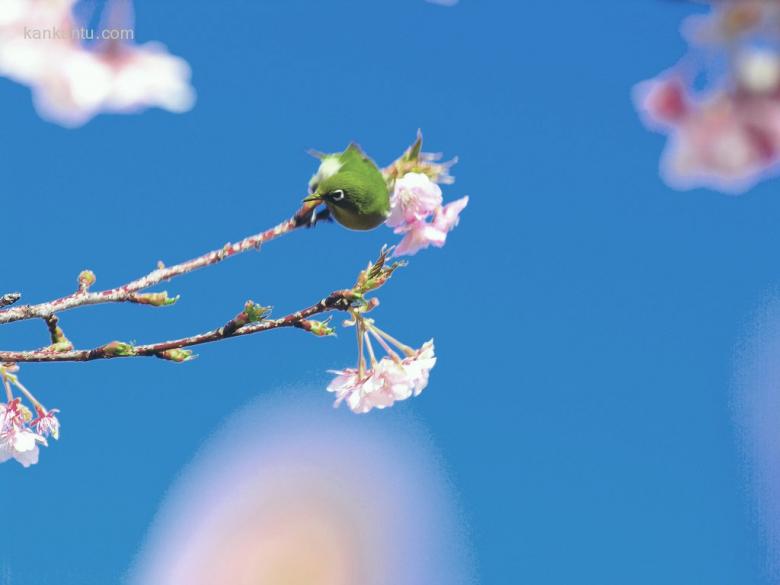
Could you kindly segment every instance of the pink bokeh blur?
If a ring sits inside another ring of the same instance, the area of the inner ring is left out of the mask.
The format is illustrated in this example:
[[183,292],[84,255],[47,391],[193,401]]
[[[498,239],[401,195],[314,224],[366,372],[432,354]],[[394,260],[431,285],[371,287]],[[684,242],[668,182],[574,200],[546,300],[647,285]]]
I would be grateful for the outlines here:
[[689,45],[687,54],[674,66],[652,79],[638,84],[634,91],[635,105],[647,127],[669,136],[661,163],[661,175],[670,186],[679,189],[705,187],[732,194],[744,192],[763,180],[780,173],[780,3],[757,0],[725,0],[713,4],[709,12],[689,17],[683,22],[682,31]]
[[221,431],[206,440],[206,446],[169,492],[133,570],[131,582],[136,585],[328,585],[466,584],[474,582],[464,525],[440,459],[422,427],[402,417],[359,417],[313,404],[296,392],[287,391],[281,396],[261,399],[229,420]]

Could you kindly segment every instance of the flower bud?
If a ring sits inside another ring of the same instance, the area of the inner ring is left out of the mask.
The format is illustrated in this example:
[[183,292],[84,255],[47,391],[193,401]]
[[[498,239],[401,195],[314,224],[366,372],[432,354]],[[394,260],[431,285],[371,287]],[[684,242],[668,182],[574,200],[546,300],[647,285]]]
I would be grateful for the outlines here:
[[118,341],[114,341],[102,346],[101,350],[107,358],[117,357],[134,356],[136,351],[134,346],[130,344]]
[[96,277],[94,273],[90,270],[83,270],[78,276],[78,285],[80,291],[85,292],[96,282]]
[[159,358],[179,363],[189,361],[195,358],[194,353],[190,350],[174,348],[160,352],[157,355]]
[[312,333],[317,336],[330,336],[335,335],[335,329],[329,326],[328,322],[312,320],[304,320],[299,321],[298,326],[303,329]]
[[168,306],[174,304],[179,300],[180,296],[178,295],[174,297],[169,297],[167,291],[161,291],[163,292],[151,293],[144,293],[135,295],[134,301],[140,304],[144,304],[156,307]]

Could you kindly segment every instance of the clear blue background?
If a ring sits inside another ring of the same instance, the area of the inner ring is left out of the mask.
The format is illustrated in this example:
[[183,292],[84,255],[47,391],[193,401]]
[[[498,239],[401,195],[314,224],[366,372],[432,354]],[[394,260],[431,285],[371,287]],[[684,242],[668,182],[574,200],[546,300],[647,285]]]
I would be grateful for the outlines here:
[[[304,149],[337,150],[354,138],[382,164],[394,159],[423,127],[429,148],[461,157],[448,198],[471,194],[472,202],[444,250],[423,251],[381,294],[380,323],[411,344],[435,336],[440,360],[424,395],[376,415],[391,423],[399,411],[415,413],[431,431],[458,490],[483,583],[658,585],[662,583],[757,584],[773,582],[732,408],[733,352],[758,302],[777,286],[780,204],[775,180],[738,199],[702,191],[681,194],[663,186],[656,170],[663,139],[642,129],[629,98],[631,85],[662,70],[683,54],[677,24],[695,6],[648,0],[596,2],[508,2],[465,0],[450,9],[415,0],[304,2],[299,0],[198,2],[138,0],[137,40],[161,40],[192,64],[199,101],[193,112],[179,116],[155,110],[138,116],[104,116],[73,132],[38,120],[25,87],[0,82],[2,197],[2,287],[21,290],[30,303],[72,291],[79,270],[91,268],[104,288],[151,270],[159,259],[172,263],[265,228],[290,215],[316,165]],[[63,437],[28,471],[10,462],[0,468],[2,515],[0,579],[10,584],[104,584],[117,582],[129,566],[168,485],[220,421],[264,390],[290,383],[327,384],[326,368],[350,365],[354,353],[350,331],[324,341],[296,331],[281,331],[200,348],[200,360],[182,366],[148,359],[24,367],[24,379],[48,405],[62,408]],[[294,234],[254,252],[167,285],[184,298],[173,308],[109,306],[64,313],[61,325],[80,347],[115,339],[150,341],[211,328],[233,315],[247,297],[291,311],[345,285],[392,234],[385,229],[362,235],[332,225]],[[42,323],[2,327],[0,347],[36,347],[47,341]],[[321,392],[322,409],[330,408],[330,396]]]

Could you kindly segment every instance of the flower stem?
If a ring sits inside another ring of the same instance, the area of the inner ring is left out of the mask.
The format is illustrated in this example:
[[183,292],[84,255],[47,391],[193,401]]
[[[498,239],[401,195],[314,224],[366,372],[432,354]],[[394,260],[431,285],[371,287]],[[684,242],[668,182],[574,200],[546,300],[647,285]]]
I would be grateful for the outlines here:
[[3,384],[5,388],[7,400],[10,403],[13,399],[13,394],[11,386],[8,379],[6,375],[5,369],[0,366],[0,372],[2,372],[2,378]]
[[32,394],[18,379],[15,375],[11,380],[14,385],[24,394],[33,405],[37,411],[41,411],[46,412],[45,408]]
[[377,332],[375,327],[370,327],[369,329],[370,333],[374,336],[383,348],[387,353],[393,360],[395,362],[399,364],[401,363],[401,359],[398,355]]
[[365,360],[363,346],[363,335],[365,327],[363,318],[355,312],[352,313],[355,320],[358,348],[358,374],[359,380],[363,380],[365,373]]
[[378,334],[391,343],[397,346],[406,356],[411,357],[415,355],[416,351],[408,345],[404,344],[385,332],[373,325],[371,326]]
[[372,369],[376,365],[377,361],[375,355],[372,344],[371,345],[370,337],[367,331],[364,331],[363,334],[365,341],[369,353]]

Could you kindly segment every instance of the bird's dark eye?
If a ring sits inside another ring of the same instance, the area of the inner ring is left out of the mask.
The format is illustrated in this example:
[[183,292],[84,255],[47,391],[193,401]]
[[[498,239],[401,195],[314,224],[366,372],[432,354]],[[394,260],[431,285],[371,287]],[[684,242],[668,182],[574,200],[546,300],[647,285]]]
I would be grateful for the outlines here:
[[330,193],[330,195],[331,199],[335,202],[337,202],[343,200],[345,195],[343,190],[336,190]]

